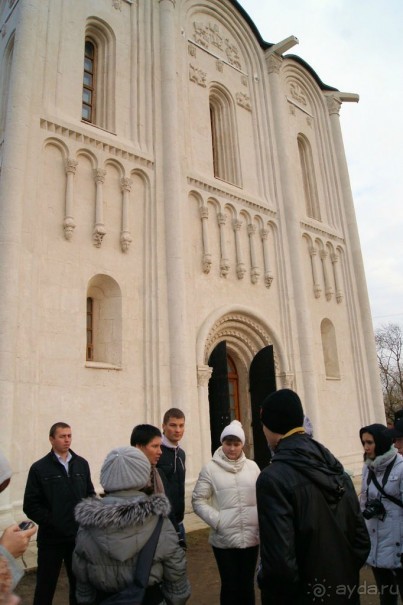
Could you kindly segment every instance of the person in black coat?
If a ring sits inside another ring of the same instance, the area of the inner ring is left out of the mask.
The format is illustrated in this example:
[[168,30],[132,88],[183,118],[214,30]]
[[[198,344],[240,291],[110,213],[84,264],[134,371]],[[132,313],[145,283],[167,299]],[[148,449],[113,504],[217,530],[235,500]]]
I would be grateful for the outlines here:
[[69,605],[76,605],[74,576],[72,572],[72,558],[78,526],[74,516],[74,508],[82,499],[96,494],[92,483],[88,462],[70,449],[72,434],[70,426],[63,422],[57,422],[50,428],[49,439],[52,446],[51,452],[33,464],[29,471],[24,497],[23,508],[25,514],[39,525],[37,541],[38,555],[37,580],[33,605],[52,605],[53,598],[62,564],[64,562],[69,580]]
[[369,536],[360,510],[358,498],[351,480],[338,460],[323,445],[306,435],[303,426],[304,414],[299,396],[288,388],[269,395],[263,402],[261,412],[264,433],[274,453],[271,463],[261,473],[257,481],[257,502],[261,550],[261,563],[258,574],[258,581],[262,596],[262,605],[309,605],[323,601],[336,605],[347,603],[359,603],[359,570],[366,560],[370,547]]

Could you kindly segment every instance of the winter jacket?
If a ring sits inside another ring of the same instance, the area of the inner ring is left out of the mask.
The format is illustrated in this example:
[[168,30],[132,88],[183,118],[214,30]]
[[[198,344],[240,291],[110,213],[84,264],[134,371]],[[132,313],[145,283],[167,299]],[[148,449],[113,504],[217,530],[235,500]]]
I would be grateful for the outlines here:
[[222,447],[219,447],[214,454],[212,459],[201,471],[192,495],[192,504],[195,513],[211,527],[209,541],[212,546],[223,549],[230,548],[245,548],[256,546],[259,542],[255,487],[260,471],[255,462],[246,458],[244,453],[236,460],[229,460],[222,451]]
[[368,555],[370,543],[364,520],[360,510],[358,498],[350,478],[336,459],[326,448],[305,434],[294,434],[281,440],[276,449],[270,465],[263,470],[257,482],[257,503],[260,531],[261,567],[258,574],[258,582],[262,592],[262,605],[297,605],[318,603],[318,595],[333,605],[345,603],[358,602],[358,595],[352,597],[352,593],[359,585],[359,569],[365,562]]
[[183,522],[185,507],[185,475],[186,471],[185,462],[186,456],[184,450],[179,447],[173,448],[163,443],[161,447],[162,453],[157,465],[158,470],[162,478],[166,492],[171,504],[173,521],[177,524]]
[[361,507],[364,511],[368,500],[379,498],[387,514],[383,520],[376,516],[366,521],[371,541],[371,550],[367,562],[370,566],[382,568],[391,569],[402,567],[400,558],[403,551],[403,508],[384,497],[371,480],[368,484],[369,469],[372,469],[380,486],[382,486],[383,477],[389,464],[394,463],[386,483],[383,487],[385,492],[403,502],[403,458],[393,446],[389,451],[373,460],[367,459],[364,465],[361,498]]
[[[75,509],[76,518],[80,526],[73,555],[73,570],[77,580],[76,593],[78,603],[83,604],[96,602],[97,591],[108,593],[118,592],[131,583],[133,579],[138,554],[150,537],[157,523],[159,514],[167,517],[170,507],[167,497],[161,493],[149,496],[134,490],[126,490],[108,495],[102,499],[92,498],[82,501]],[[160,584],[163,593],[172,605],[184,605],[189,598],[190,588],[186,573],[186,560],[184,552],[177,542],[177,536],[169,518],[164,518],[150,573],[149,586]]]
[[89,466],[87,461],[70,450],[72,457],[69,463],[69,472],[68,476],[64,467],[58,460],[53,451],[32,465],[29,472],[24,496],[23,509],[27,517],[39,525],[37,540],[39,544],[53,544],[74,541],[78,526],[74,518],[74,509],[77,503],[82,499],[95,494],[94,488],[91,479]]

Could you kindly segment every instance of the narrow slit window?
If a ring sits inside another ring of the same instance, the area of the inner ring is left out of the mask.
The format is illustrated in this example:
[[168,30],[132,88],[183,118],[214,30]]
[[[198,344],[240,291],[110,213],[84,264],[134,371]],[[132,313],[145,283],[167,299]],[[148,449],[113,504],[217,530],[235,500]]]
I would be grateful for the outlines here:
[[93,299],[89,297],[87,299],[87,336],[86,353],[86,357],[87,361],[91,361],[94,359],[93,342]]
[[95,122],[95,90],[96,64],[95,66],[96,58],[96,50],[95,46],[91,41],[87,40],[85,43],[84,68],[83,79],[82,106],[82,119],[91,123]]

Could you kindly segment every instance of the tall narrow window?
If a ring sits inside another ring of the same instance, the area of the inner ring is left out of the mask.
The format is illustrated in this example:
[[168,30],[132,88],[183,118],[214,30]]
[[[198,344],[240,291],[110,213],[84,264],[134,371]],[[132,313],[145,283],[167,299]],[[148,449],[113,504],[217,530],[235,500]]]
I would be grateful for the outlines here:
[[95,96],[96,92],[96,84],[95,80],[96,76],[96,68],[95,64],[96,60],[96,46],[89,39],[85,43],[84,67],[83,82],[82,105],[82,119],[89,122],[95,122],[95,104],[96,100]]
[[335,327],[329,319],[324,319],[321,324],[321,333],[322,345],[326,379],[340,379],[340,374]]
[[218,178],[241,187],[241,175],[234,104],[229,93],[223,89],[217,86],[212,86],[209,99],[212,145],[214,176]]
[[303,135],[298,135],[298,148],[300,160],[305,201],[307,215],[310,217],[320,221],[321,219],[318,196],[313,159],[311,147],[307,139]]
[[93,342],[93,309],[94,303],[93,298],[89,297],[87,299],[87,348],[86,357],[87,361],[91,361],[94,359]]
[[0,67],[0,143],[3,141],[6,122],[7,109],[9,93],[10,80],[14,46],[14,35],[13,33],[7,44]]
[[87,21],[85,35],[82,98],[82,120],[110,131],[115,132],[115,85],[116,63],[116,42],[114,33],[107,23],[95,17],[91,17]]
[[230,412],[231,421],[235,419],[240,420],[239,398],[238,389],[238,374],[234,363],[230,356],[227,356],[227,364],[229,396]]

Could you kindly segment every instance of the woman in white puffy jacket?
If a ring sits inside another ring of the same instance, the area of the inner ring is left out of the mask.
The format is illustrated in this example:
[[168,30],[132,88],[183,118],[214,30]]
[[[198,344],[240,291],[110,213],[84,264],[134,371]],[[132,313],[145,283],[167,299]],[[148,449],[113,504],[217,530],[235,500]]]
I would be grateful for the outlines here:
[[254,461],[247,459],[243,451],[245,436],[241,423],[234,419],[223,431],[220,438],[222,446],[217,449],[212,459],[201,471],[192,495],[192,503],[195,513],[211,527],[209,539],[213,549],[221,579],[220,605],[233,605],[238,602],[244,605],[255,605],[254,580],[259,546],[259,536],[256,501],[256,481],[260,471]]

